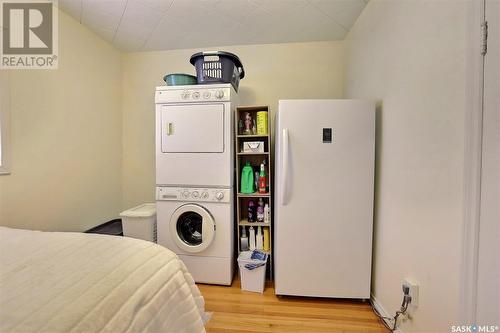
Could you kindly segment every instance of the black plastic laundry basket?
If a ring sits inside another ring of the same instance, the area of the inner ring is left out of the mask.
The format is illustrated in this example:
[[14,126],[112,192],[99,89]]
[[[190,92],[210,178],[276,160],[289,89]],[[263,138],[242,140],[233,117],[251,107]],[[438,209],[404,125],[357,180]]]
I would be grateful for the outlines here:
[[196,69],[198,84],[225,83],[231,83],[237,92],[238,91],[239,81],[244,78],[245,74],[243,66],[239,58],[234,54],[228,52],[218,51],[210,51],[206,52],[200,52],[192,55],[189,62],[194,65]]

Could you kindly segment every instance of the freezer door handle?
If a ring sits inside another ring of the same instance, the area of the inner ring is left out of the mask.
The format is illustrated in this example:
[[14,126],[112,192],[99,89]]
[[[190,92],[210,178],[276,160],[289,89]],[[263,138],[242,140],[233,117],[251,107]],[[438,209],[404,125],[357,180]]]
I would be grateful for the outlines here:
[[288,162],[289,148],[289,144],[288,129],[282,129],[282,154],[281,158],[282,162],[282,171],[281,176],[282,174],[281,183],[281,203],[283,206],[287,204],[288,178]]

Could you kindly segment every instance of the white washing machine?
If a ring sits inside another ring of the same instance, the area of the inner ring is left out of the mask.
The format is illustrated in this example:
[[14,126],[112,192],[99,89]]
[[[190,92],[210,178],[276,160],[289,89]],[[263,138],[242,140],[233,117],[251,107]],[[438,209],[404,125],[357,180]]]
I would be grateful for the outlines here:
[[211,85],[167,86],[157,87],[155,95],[156,107],[156,185],[203,186],[232,187],[234,180],[234,146],[233,141],[234,125],[233,121],[237,98],[237,94],[231,84],[209,84]]
[[232,281],[234,262],[234,251],[233,198],[233,189],[208,187],[175,187],[159,186],[156,193],[157,203],[157,213],[158,243],[175,252],[185,264],[196,282],[203,283],[230,285]]
[[234,110],[237,104],[237,94],[231,84],[211,84],[204,85],[157,87],[155,92],[156,112],[156,173],[157,195],[157,233],[158,243],[177,253],[189,269],[196,282],[231,285],[234,262],[233,246],[234,228],[233,194],[234,178]]

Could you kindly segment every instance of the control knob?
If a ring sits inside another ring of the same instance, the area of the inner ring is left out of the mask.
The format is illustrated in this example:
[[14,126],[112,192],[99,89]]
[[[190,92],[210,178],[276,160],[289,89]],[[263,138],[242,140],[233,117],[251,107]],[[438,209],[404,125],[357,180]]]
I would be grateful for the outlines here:
[[224,197],[224,193],[220,191],[218,192],[216,192],[215,196],[218,201],[219,199],[219,201],[223,199]]
[[199,196],[199,192],[197,191],[193,191],[192,194],[193,199],[194,198],[198,198]]
[[216,90],[215,97],[218,99],[222,99],[224,96],[224,91],[222,90],[218,90],[217,92]]

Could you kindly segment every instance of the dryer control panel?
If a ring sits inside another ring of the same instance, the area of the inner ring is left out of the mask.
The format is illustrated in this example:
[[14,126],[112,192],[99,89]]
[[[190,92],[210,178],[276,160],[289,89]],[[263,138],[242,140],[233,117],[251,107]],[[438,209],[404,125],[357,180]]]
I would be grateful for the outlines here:
[[155,100],[156,104],[173,103],[189,103],[212,102],[229,102],[231,98],[232,89],[229,83],[224,85],[206,85],[184,86],[157,87],[155,94]]
[[232,201],[231,194],[231,190],[222,188],[202,188],[180,187],[174,187],[158,186],[156,192],[156,199],[159,201],[174,201],[197,202],[215,202],[228,203]]

